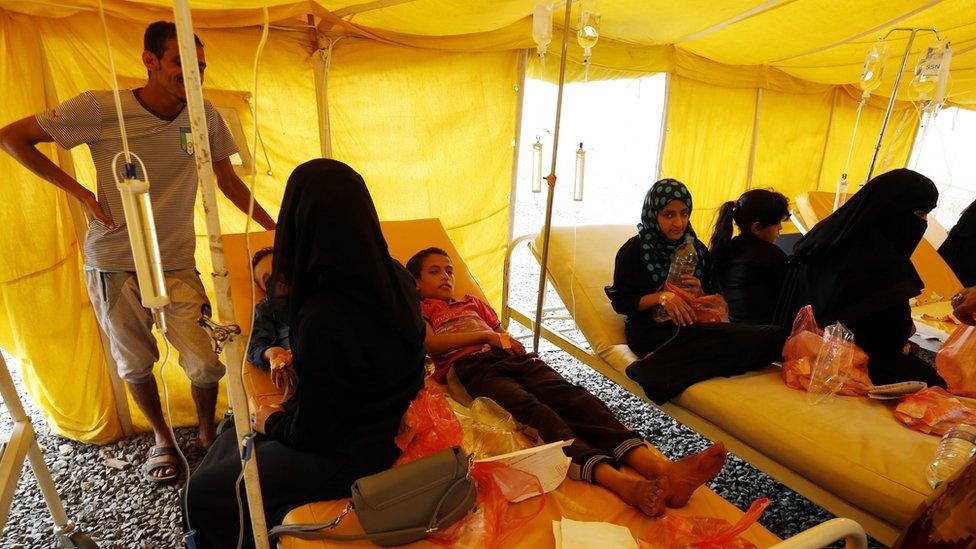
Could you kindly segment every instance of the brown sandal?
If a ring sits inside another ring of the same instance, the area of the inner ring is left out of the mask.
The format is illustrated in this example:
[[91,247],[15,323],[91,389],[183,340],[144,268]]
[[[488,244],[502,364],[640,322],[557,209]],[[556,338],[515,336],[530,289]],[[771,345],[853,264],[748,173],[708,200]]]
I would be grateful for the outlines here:
[[[176,481],[180,477],[178,454],[175,446],[154,446],[149,450],[146,461],[142,467],[143,476],[149,481],[155,484],[170,484]],[[170,475],[160,476],[153,475],[152,473],[167,468],[174,469],[174,473]]]

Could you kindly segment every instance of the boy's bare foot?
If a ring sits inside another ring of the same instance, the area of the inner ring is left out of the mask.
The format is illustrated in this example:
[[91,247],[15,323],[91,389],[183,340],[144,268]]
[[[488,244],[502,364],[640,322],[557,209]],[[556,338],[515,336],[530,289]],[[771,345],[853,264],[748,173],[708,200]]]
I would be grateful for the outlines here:
[[623,492],[618,494],[625,502],[637,508],[645,514],[651,517],[657,517],[664,513],[666,497],[668,493],[669,481],[665,476],[657,479],[651,480],[634,478],[630,484]]
[[626,503],[637,508],[642,512],[652,517],[660,516],[665,510],[665,500],[669,493],[669,480],[663,476],[650,480],[640,477],[631,475],[616,469],[605,462],[598,464],[594,473],[596,482],[612,491]]
[[727,450],[722,442],[717,442],[705,450],[697,454],[687,456],[675,462],[669,467],[667,475],[670,489],[666,500],[667,506],[677,508],[686,505],[694,491],[716,475],[723,467],[727,458]]

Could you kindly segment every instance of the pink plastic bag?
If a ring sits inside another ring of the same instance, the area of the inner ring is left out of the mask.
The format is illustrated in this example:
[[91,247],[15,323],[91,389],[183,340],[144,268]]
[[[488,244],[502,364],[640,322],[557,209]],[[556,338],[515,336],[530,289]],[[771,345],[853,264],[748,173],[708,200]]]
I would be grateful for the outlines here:
[[655,531],[656,535],[649,539],[638,539],[638,544],[641,549],[754,549],[755,545],[738,537],[761,518],[765,509],[770,503],[769,498],[761,498],[754,501],[741,519],[734,524],[730,524],[727,520],[709,517],[693,516],[683,516],[668,514],[661,519],[659,528]]
[[[780,373],[788,387],[800,390],[808,390],[813,369],[824,341],[823,337],[824,333],[817,325],[811,306],[801,308],[795,318],[791,335],[787,340],[783,349],[784,362]],[[838,373],[843,381],[837,394],[849,396],[864,396],[874,387],[868,375],[867,365],[868,357],[857,345],[852,345],[852,358],[850,366]]]
[[971,397],[976,397],[976,327],[970,326],[963,326],[956,329],[949,337],[936,355],[936,366],[938,373],[947,383],[948,391],[954,394]]
[[417,395],[410,405],[401,422],[400,430],[394,442],[403,452],[393,466],[410,462],[443,449],[460,445],[463,438],[463,429],[446,399],[443,390],[430,381]]
[[928,434],[942,436],[954,425],[960,423],[976,423],[976,409],[967,406],[940,387],[931,387],[901,399],[894,411],[895,417],[910,428]]

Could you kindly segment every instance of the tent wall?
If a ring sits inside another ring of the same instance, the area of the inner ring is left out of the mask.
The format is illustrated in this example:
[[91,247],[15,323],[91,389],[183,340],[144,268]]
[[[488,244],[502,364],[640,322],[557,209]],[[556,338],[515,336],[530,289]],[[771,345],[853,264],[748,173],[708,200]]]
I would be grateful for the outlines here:
[[[383,219],[440,217],[489,298],[498,305],[509,216],[519,48],[531,48],[531,2],[513,0],[460,3],[419,0],[369,10],[351,0],[273,2],[270,16],[276,23],[261,62],[257,106],[263,146],[257,152],[258,200],[275,216],[288,174],[297,164],[320,155],[315,78],[327,79],[332,154],[363,172]],[[832,190],[846,157],[857,99],[856,81],[865,50],[885,24],[933,26],[951,30],[955,52],[949,103],[975,106],[976,37],[964,23],[972,19],[970,0],[946,0],[927,12],[908,0],[847,6],[861,17],[824,20],[828,2],[799,0],[748,14],[755,2],[739,0],[682,3],[652,0],[603,3],[604,35],[594,52],[589,79],[636,76],[665,71],[673,74],[661,173],[687,181],[696,197],[695,224],[704,237],[717,205],[749,187],[773,186],[791,195],[811,189]],[[82,279],[80,249],[68,197],[0,154],[3,235],[0,239],[0,345],[22,360],[27,389],[57,433],[98,444],[120,438],[121,428],[103,350]],[[5,100],[1,125],[49,107],[80,92],[109,86],[103,39],[93,0],[73,0],[68,4],[12,0],[0,12],[0,95]],[[261,1],[244,8],[229,0],[194,0],[194,19],[206,47],[205,96],[236,113],[250,148],[253,128],[249,99]],[[146,75],[139,56],[145,23],[171,16],[167,1],[105,0],[114,57],[124,85],[139,85]],[[853,191],[865,174],[900,54],[895,39],[884,82],[863,113],[850,177]],[[909,103],[897,103],[877,171],[904,165],[917,127],[917,113]],[[196,423],[187,384],[174,352],[165,371],[177,426]],[[301,27],[308,12],[315,13],[321,31],[334,40],[328,74],[317,74],[307,31]],[[197,208],[197,264],[209,288],[211,267],[201,208]],[[93,189],[94,175],[86,148],[70,152],[79,181]],[[224,232],[243,232],[245,217],[221,197],[220,213]],[[569,49],[568,80],[583,80],[579,47]],[[563,34],[557,28],[544,73],[551,79],[560,62],[554,54]],[[129,401],[136,429],[149,427]],[[917,41],[912,61],[932,39]],[[841,45],[813,52],[810,43]],[[42,150],[57,160],[55,147]]]
[[[508,231],[518,52],[451,53],[394,46],[351,37],[336,44],[328,76],[333,156],[361,170],[369,184],[382,219],[440,217],[492,301],[500,300],[502,266]],[[59,435],[100,444],[122,436],[97,328],[81,275],[81,255],[65,194],[28,173],[6,155],[0,155],[4,173],[3,200],[18,207],[0,209],[0,221],[10,228],[0,242],[5,260],[0,267],[0,297],[5,313],[0,325],[0,345],[21,359],[29,393]],[[0,29],[5,61],[0,78],[7,105],[3,123],[46,109],[44,78],[50,82],[58,102],[90,89],[108,89],[110,85],[100,24],[95,13],[81,13],[58,20],[0,12]],[[297,164],[320,155],[311,46],[304,32],[273,31],[262,58],[257,104],[263,147],[257,153],[258,200],[274,216],[288,175]],[[260,36],[257,29],[198,29],[207,49],[206,95],[217,104],[234,108],[240,119],[249,147],[254,127],[246,92],[251,89],[253,54]],[[117,71],[123,83],[145,81],[140,59],[143,25],[109,19],[109,29]],[[187,377],[182,372],[174,349],[164,371],[176,426],[196,423]],[[212,297],[211,270],[202,206],[195,212],[198,238],[196,262]],[[71,150],[78,181],[94,190],[94,172],[87,147]],[[243,232],[246,217],[222,198],[220,209],[223,232]],[[136,430],[148,430],[148,424],[130,400],[128,404]],[[23,253],[25,241],[33,244],[30,253]],[[54,158],[55,147],[44,148]]]
[[[700,237],[708,238],[717,208],[750,188],[774,188],[790,197],[812,190],[833,190],[843,170],[853,129],[857,101],[843,88],[812,88],[812,93],[795,93],[759,88],[722,87],[685,77],[672,76],[661,175],[685,181],[695,198],[692,221]],[[875,175],[903,166],[907,161],[918,125],[918,114],[911,104],[898,104],[883,143]],[[854,193],[866,175],[885,111],[873,101],[863,109],[849,177],[849,192]]]

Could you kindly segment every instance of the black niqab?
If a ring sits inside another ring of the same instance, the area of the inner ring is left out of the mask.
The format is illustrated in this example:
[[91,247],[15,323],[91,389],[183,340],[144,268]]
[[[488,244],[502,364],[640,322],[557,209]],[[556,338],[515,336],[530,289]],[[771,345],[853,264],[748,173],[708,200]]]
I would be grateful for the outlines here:
[[968,287],[976,285],[976,201],[965,209],[956,224],[950,231],[946,239],[937,251],[939,253],[964,285]]
[[927,222],[917,214],[930,212],[937,205],[938,191],[931,179],[911,170],[897,169],[873,178],[843,206],[818,224],[796,244],[786,281],[777,307],[776,322],[789,327],[798,309],[807,304],[813,304],[818,321],[823,325],[839,321],[847,323],[854,322],[919,294],[924,285],[911,261],[911,255],[924,235]]

